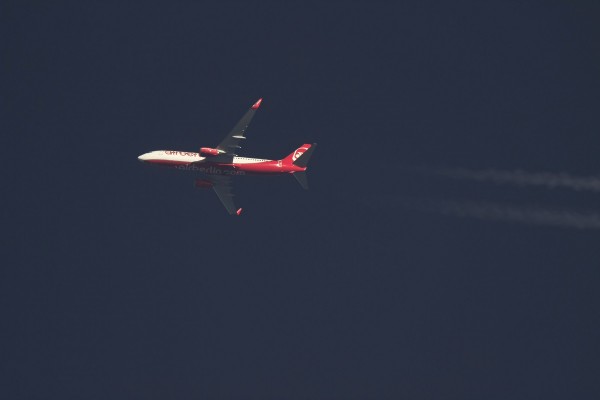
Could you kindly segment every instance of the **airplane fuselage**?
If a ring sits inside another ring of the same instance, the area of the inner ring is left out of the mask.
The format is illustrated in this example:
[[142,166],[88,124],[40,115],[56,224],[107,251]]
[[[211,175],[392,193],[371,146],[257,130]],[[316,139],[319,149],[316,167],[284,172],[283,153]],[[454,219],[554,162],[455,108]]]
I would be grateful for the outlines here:
[[232,186],[234,181],[233,176],[252,174],[263,175],[291,174],[304,189],[309,189],[306,174],[307,165],[316,144],[305,143],[287,156],[279,160],[264,159],[238,156],[238,150],[242,148],[241,144],[246,139],[245,132],[252,118],[263,100],[259,98],[249,109],[224,139],[214,147],[200,147],[198,152],[189,152],[169,150],[158,150],[140,155],[137,159],[145,163],[187,171],[192,171],[207,176],[196,177],[194,186],[198,188],[212,188],[225,208],[230,215],[240,215],[242,210],[234,205]]
[[200,172],[205,174],[214,175],[230,175],[265,174],[270,175],[291,173],[305,171],[307,167],[300,167],[290,163],[283,162],[283,160],[274,160],[235,156],[226,158],[224,161],[222,156],[209,156],[205,157],[195,152],[189,152],[166,150],[160,150],[143,154],[137,158],[145,163],[183,170]]

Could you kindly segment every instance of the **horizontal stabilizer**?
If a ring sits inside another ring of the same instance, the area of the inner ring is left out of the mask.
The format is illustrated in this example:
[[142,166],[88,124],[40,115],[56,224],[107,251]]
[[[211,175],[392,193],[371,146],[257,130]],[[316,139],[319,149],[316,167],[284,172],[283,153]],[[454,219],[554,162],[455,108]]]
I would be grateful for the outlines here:
[[299,171],[292,174],[296,179],[302,187],[303,189],[308,190],[307,174],[303,171]]

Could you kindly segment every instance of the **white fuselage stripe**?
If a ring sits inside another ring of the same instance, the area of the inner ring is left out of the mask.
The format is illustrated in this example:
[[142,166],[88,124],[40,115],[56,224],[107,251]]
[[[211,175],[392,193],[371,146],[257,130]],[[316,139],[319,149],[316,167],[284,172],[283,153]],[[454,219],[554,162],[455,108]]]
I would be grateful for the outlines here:
[[[144,159],[149,161],[152,160],[170,161],[179,162],[192,162],[205,161],[210,162],[210,157],[204,157],[199,155],[199,153],[164,150],[154,151],[144,154]],[[262,159],[246,157],[241,157],[235,156],[233,159],[233,163],[238,164],[247,164],[273,161],[268,159]]]

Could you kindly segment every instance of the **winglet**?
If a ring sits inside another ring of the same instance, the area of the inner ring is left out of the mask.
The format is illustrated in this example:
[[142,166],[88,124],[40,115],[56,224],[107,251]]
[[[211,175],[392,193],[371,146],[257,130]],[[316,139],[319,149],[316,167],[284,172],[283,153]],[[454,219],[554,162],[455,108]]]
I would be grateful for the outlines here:
[[262,98],[261,98],[255,102],[251,108],[253,109],[257,109],[259,108],[262,101]]
[[242,208],[239,208],[236,213],[239,217],[240,214],[241,216]]

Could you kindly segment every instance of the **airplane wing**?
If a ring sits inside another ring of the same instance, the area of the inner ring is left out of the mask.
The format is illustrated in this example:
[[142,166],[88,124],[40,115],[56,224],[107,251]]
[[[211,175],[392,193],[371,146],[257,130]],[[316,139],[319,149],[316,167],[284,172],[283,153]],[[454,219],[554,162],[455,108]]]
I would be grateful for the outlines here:
[[252,119],[256,111],[259,107],[262,101],[262,97],[252,105],[252,106],[235,126],[232,130],[221,142],[217,147],[217,149],[222,150],[228,154],[233,155],[237,152],[237,149],[241,148],[240,144],[241,140],[247,139],[244,135],[246,130]]
[[238,216],[241,212],[241,209],[237,210],[234,203],[233,198],[232,177],[224,176],[212,176],[208,179],[212,182],[212,187],[215,192],[225,208],[230,215],[237,214]]

